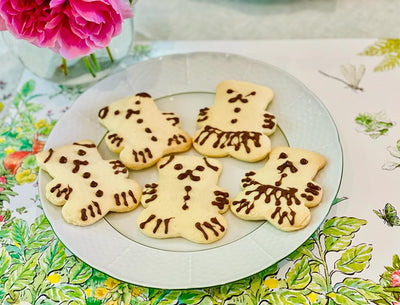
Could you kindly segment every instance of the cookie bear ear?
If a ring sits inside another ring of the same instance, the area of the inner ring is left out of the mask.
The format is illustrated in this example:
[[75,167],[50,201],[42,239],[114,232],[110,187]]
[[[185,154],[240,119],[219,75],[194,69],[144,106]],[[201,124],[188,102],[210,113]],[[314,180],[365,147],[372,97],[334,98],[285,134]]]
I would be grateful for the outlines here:
[[222,168],[222,164],[217,160],[209,158],[203,157],[204,162],[207,167],[216,172],[220,171]]
[[158,163],[158,165],[157,163],[159,169],[163,169],[165,167],[170,163],[173,161],[174,157],[174,155],[170,155],[170,156],[165,157],[161,159]]

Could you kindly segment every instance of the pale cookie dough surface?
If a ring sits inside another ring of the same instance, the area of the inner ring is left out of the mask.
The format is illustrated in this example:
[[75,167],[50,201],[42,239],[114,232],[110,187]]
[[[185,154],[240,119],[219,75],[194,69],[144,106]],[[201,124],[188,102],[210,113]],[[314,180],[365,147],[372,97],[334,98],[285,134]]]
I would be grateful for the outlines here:
[[137,221],[140,230],[149,237],[158,238],[182,237],[196,243],[209,243],[219,240],[225,235],[227,228],[227,222],[221,214],[226,212],[229,208],[229,194],[217,184],[222,170],[222,165],[218,160],[195,156],[177,156],[171,155],[160,160],[157,165],[159,172],[159,178],[157,182],[145,186],[141,202],[145,208],[140,214]]
[[214,104],[210,107],[201,109],[198,117],[197,124],[198,129],[193,136],[193,147],[201,154],[211,157],[220,157],[231,156],[240,160],[251,162],[256,162],[266,157],[271,149],[271,142],[268,136],[275,132],[276,126],[275,116],[265,110],[273,99],[274,94],[270,88],[242,81],[227,80],[218,84]]
[[286,231],[291,231],[298,230],[305,227],[310,221],[311,217],[310,208],[319,204],[322,198],[323,191],[320,185],[312,180],[317,175],[318,171],[324,167],[326,163],[326,158],[317,153],[302,149],[285,147],[277,147],[272,150],[269,158],[264,167],[258,170],[248,172],[242,180],[241,186],[243,190],[233,199],[231,206],[232,212],[239,217],[248,220],[268,220],[271,224],[280,229]]
[[191,137],[184,131],[180,127],[180,122],[178,117],[174,113],[166,112],[161,113],[154,102],[151,96],[147,93],[138,93],[138,94],[116,101],[100,110],[98,116],[100,123],[109,130],[105,137],[105,142],[107,146],[112,152],[120,154],[120,159],[125,166],[134,170],[150,167],[160,160],[166,154],[187,151],[191,146]]
[[55,205],[62,206],[62,214],[66,222],[80,226],[86,226],[94,223],[106,215],[109,211],[114,212],[126,212],[134,209],[139,205],[141,197],[141,190],[139,185],[135,181],[128,178],[128,169],[118,160],[103,160],[98,152],[96,145],[91,140],[84,140],[76,143],[41,152],[36,155],[39,166],[50,174],[54,178],[46,186],[46,198]]

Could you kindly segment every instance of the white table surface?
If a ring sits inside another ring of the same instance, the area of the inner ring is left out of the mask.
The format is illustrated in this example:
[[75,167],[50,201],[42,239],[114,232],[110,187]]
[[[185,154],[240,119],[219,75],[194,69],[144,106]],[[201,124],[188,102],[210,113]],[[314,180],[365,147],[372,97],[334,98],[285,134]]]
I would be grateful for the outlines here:
[[400,1],[395,0],[253,0],[139,0],[136,6],[136,21],[137,39],[142,40],[233,40],[263,39],[324,38],[394,38],[398,35],[399,23]]

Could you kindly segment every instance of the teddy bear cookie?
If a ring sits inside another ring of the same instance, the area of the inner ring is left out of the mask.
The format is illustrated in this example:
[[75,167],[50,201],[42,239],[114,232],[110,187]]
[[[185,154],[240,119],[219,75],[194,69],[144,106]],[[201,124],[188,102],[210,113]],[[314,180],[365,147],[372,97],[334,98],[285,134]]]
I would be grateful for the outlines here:
[[128,179],[128,169],[118,160],[103,160],[100,155],[95,144],[89,140],[85,140],[46,151],[41,152],[36,155],[39,166],[50,174],[54,178],[46,186],[46,198],[55,205],[62,206],[62,214],[66,222],[80,226],[86,226],[94,223],[106,215],[109,211],[116,212],[126,212],[134,209],[139,205],[141,197],[141,188],[134,180]]
[[218,160],[195,156],[177,156],[171,155],[160,160],[157,165],[159,172],[159,182],[145,185],[141,202],[145,208],[139,215],[137,223],[141,231],[149,237],[158,238],[182,237],[197,243],[211,243],[222,238],[227,231],[227,222],[221,214],[229,210],[229,194],[217,184],[223,166]]
[[267,220],[276,227],[284,231],[292,231],[300,229],[306,226],[310,221],[311,217],[310,208],[319,204],[322,198],[323,191],[320,185],[312,180],[316,175],[326,164],[326,159],[320,154],[302,149],[285,147],[276,147],[271,152],[269,159],[264,167],[258,170],[247,172],[242,180],[241,186],[243,190],[234,198],[231,204],[231,209],[234,214],[243,219],[248,220]]
[[131,169],[142,169],[152,166],[166,154],[187,151],[191,146],[191,137],[184,131],[180,127],[180,122],[178,117],[172,113],[161,113],[158,109],[152,97],[147,93],[139,93],[134,96],[128,97],[114,102],[110,105],[103,108],[99,111],[98,116],[100,123],[109,130],[105,137],[105,142],[107,146],[112,152],[120,154],[120,159],[124,165]]
[[271,149],[271,142],[268,136],[275,132],[276,126],[275,116],[266,111],[267,107],[272,100],[274,95],[270,88],[242,81],[227,80],[219,83],[216,89],[216,94],[214,104],[209,108],[204,108],[200,110],[197,121],[197,130],[193,137],[193,146],[198,153],[210,157],[224,157],[228,155],[243,161],[252,162],[258,161],[266,157]]

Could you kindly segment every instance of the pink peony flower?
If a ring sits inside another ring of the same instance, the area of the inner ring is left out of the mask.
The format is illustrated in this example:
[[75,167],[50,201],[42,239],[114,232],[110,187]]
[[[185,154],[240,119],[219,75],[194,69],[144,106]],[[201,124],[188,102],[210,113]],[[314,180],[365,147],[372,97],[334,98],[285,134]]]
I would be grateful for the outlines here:
[[0,31],[2,31],[7,30],[7,29],[6,25],[4,21],[1,17],[0,15]]
[[391,286],[394,287],[400,286],[400,270],[398,270],[394,271],[391,275]]
[[0,193],[5,189],[2,187],[0,187]]
[[37,46],[49,48],[65,57],[63,58],[70,59],[89,54],[96,50],[106,47],[110,42],[111,38],[121,33],[123,19],[132,17],[132,12],[128,3],[123,0],[33,0],[29,1],[19,0],[0,0],[0,18],[4,19],[7,28],[15,37],[26,40]]
[[2,217],[4,216],[0,215],[0,222],[2,222],[4,218]]
[[6,182],[6,177],[5,176],[1,176],[0,178],[0,182],[1,184],[5,184]]

